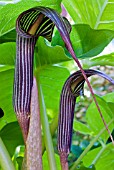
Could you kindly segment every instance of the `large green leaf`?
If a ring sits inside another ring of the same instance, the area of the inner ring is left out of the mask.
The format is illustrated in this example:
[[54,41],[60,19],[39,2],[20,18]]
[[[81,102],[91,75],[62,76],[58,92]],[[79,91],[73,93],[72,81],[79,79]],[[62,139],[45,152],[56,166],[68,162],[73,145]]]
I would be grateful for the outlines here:
[[[98,134],[98,130],[99,132],[104,125],[102,126],[103,123],[100,121],[102,121],[100,116],[99,115],[96,110],[95,105],[93,102],[89,107],[87,111],[87,116],[86,116],[88,124],[87,125],[80,122],[76,120],[74,121],[73,126],[73,127],[75,131],[79,131],[82,134],[86,134],[93,135]],[[105,120],[109,119],[111,120],[110,116],[114,118],[113,109],[114,111],[114,93],[110,93],[104,96],[103,97],[104,100],[103,101],[100,97],[99,99],[97,98],[101,107],[103,107],[105,109],[105,113],[103,109],[102,110],[103,115],[105,114],[105,119]],[[106,130],[105,134],[102,135],[102,139],[105,139],[106,142],[108,135]],[[113,127],[114,123],[111,128],[110,126],[110,130],[113,130]],[[94,113],[93,111],[94,109]],[[109,113],[109,117],[108,115]],[[89,124],[89,128],[88,126]]]
[[110,53],[112,54],[102,55],[104,56],[98,56],[94,58],[90,59],[89,63],[87,65],[90,67],[98,65],[105,66],[105,65],[114,66],[114,53]]
[[[92,28],[88,25],[84,24],[76,24],[72,26],[72,29],[70,37],[76,54],[78,58],[84,58],[96,56],[98,54],[105,48],[114,37],[114,31],[106,30],[100,30],[90,29]],[[57,31],[52,41],[52,45],[55,46],[55,45],[59,45],[63,46],[67,55],[69,55],[66,49],[61,37],[60,36],[58,32]]]
[[[0,117],[0,129],[5,125],[8,123],[15,121],[16,121],[16,118],[15,114],[13,110],[12,101],[13,85],[13,81],[14,69],[7,69],[5,70],[0,72],[0,106],[3,110],[4,111],[4,115],[1,119]],[[1,71],[1,67],[0,69]]]
[[[47,155],[46,151],[43,155],[43,169],[46,170],[50,170],[49,165],[47,159]],[[56,153],[55,155],[56,163],[57,166],[57,170],[61,170],[60,161],[59,157]]]
[[16,50],[16,43],[12,42],[8,43],[6,43],[0,44],[0,65],[5,65],[14,67],[15,62]]
[[82,0],[70,0],[72,1],[66,0],[64,0],[62,1],[65,7],[74,21],[74,22],[80,24],[78,23],[88,24],[92,27],[90,28],[99,29],[107,29],[114,30],[114,1],[112,0],[86,0],[88,1]]
[[40,83],[41,83],[44,95],[45,103],[46,103],[46,107],[49,109],[54,109],[52,110],[58,111],[59,109],[59,105],[60,95],[62,88],[63,85],[65,81],[69,75],[69,71],[66,69],[61,67],[53,66],[49,66],[44,68],[40,71]]
[[[114,37],[114,31],[104,30],[97,30],[91,29],[89,25],[80,24],[78,25],[74,25],[71,33],[71,38],[75,52],[79,58],[84,58],[96,56],[98,54],[105,48]],[[77,33],[79,37],[78,39],[77,37]]]
[[110,93],[109,93],[104,96],[103,97],[103,98],[105,101],[114,103],[114,92]]
[[92,132],[89,127],[85,124],[76,120],[73,122],[73,129],[76,131],[80,132],[82,134],[88,135],[92,134]]
[[21,130],[19,126],[18,122],[14,122],[10,123],[6,125],[2,128],[0,132],[0,136],[2,139],[8,151],[11,156],[12,157],[15,151],[15,149],[18,145],[22,145],[24,144]]
[[36,62],[36,66],[38,67],[55,64],[57,63],[61,63],[61,62],[70,60],[70,58],[65,55],[64,50],[61,46],[51,47],[53,46],[46,45],[45,41],[41,36],[38,41],[37,41],[35,57]]
[[[99,132],[104,126],[103,122],[97,109],[94,103],[92,103],[89,107],[86,113],[86,119],[89,126],[92,131],[93,131],[94,135],[97,135]],[[109,97],[106,101],[102,98],[97,96],[96,97],[101,109],[104,119],[105,120],[107,124],[112,120],[113,117],[114,119],[113,109],[112,111],[108,104],[108,100],[110,100],[110,94]],[[101,139],[105,141],[103,142],[106,142],[109,136],[108,132],[106,131],[101,135]],[[113,129],[114,124],[111,124],[109,128],[111,132]]]
[[14,28],[13,30],[5,34],[0,37],[0,44],[6,42],[16,42],[16,30]]
[[17,18],[19,14],[26,10],[35,6],[47,6],[52,8],[60,12],[60,6],[61,0],[53,1],[55,0],[47,0],[49,1],[45,0],[38,1],[32,0],[21,0],[21,2],[15,4],[11,4],[5,5],[5,6],[1,8],[0,13],[0,36],[1,36],[9,32],[15,28],[15,23]]
[[108,170],[106,169],[110,170],[114,170],[114,147],[112,143],[109,144],[105,146],[104,145],[104,149],[101,147],[94,149],[88,152],[84,158],[83,157],[83,162],[85,166],[90,166],[95,158],[96,158],[96,157],[100,152],[102,148],[103,152],[102,150],[101,154],[97,161],[95,165],[96,170]]

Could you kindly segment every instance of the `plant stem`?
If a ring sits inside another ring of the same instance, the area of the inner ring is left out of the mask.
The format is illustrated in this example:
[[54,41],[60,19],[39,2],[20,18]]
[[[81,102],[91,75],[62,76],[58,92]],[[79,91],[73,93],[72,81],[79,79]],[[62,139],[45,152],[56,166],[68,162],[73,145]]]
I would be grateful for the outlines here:
[[68,163],[67,159],[68,155],[67,153],[60,153],[60,157],[61,167],[62,170],[68,170]]
[[[75,170],[76,166],[80,163],[83,158],[91,148],[93,145],[98,139],[101,135],[106,129],[105,126],[99,133],[90,143],[83,152],[80,156],[76,161],[72,167],[71,166],[70,170]],[[107,125],[109,128],[109,124],[110,126],[111,124],[114,120],[113,118]]]
[[[57,113],[53,120],[51,124],[50,125],[50,131],[52,138],[57,128],[58,124],[58,115]],[[42,135],[42,155],[44,153],[45,149],[44,137]]]
[[106,149],[106,145],[104,145],[95,158],[92,162],[92,164],[94,164],[95,165],[98,160],[99,159],[101,155],[104,151]]
[[58,126],[58,115],[57,113],[50,125],[50,131],[52,136],[53,136]]
[[15,170],[15,168],[9,154],[0,136],[0,165],[2,169],[3,170]]
[[40,85],[39,90],[40,106],[41,119],[44,136],[44,139],[47,153],[48,157],[49,167],[50,170],[55,170],[57,169],[56,164],[55,158],[53,145],[50,131],[48,120],[46,112],[46,109],[44,100],[41,86]]

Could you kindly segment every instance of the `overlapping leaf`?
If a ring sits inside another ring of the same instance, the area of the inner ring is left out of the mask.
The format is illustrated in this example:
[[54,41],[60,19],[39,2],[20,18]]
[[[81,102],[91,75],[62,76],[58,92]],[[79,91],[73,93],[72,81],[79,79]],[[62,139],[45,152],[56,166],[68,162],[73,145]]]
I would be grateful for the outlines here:
[[100,147],[96,149],[94,149],[87,153],[87,155],[83,158],[83,162],[85,166],[90,166],[94,160],[100,152],[101,148],[102,150],[101,154],[95,165],[96,170],[101,170],[101,169],[105,170],[109,169],[107,170],[113,170],[114,164],[113,158],[114,152],[114,147],[112,143],[111,143],[106,146],[104,146],[104,151],[102,147]]
[[[83,124],[83,123],[76,120],[75,119],[73,127],[75,131],[78,131],[83,134],[88,134],[94,136],[96,136],[104,126],[100,117],[99,118],[99,113],[98,113],[96,108],[94,104],[93,102],[88,108],[86,113],[88,114],[86,116],[87,124]],[[97,96],[97,99],[101,108],[102,108],[102,112],[104,117],[108,124],[112,119],[114,119],[113,111],[114,109],[114,102],[113,104],[114,98],[114,94],[113,92],[108,94],[107,94],[101,98]],[[104,142],[106,142],[109,135],[108,136],[107,131],[105,131],[101,136],[100,140],[104,140]],[[114,124],[112,121],[112,123],[109,127],[110,131],[114,130],[113,129]],[[94,109],[94,113],[93,111]],[[104,108],[106,109],[103,109]]]
[[7,67],[7,70],[1,71],[0,74],[0,106],[3,110],[4,111],[4,115],[1,119],[0,117],[0,131],[2,127],[7,124],[11,122],[16,121],[16,116],[13,110],[12,103],[12,99],[13,83],[14,69],[8,69]]
[[18,3],[14,4],[9,4],[4,6],[0,11],[0,36],[2,36],[9,32],[15,28],[15,23],[17,18],[20,13],[32,7],[37,6],[50,6],[52,8],[57,9],[55,10],[60,11],[60,6],[61,0],[57,0],[56,2],[52,0],[48,1],[44,0],[40,1],[29,0],[23,1],[22,0]]
[[[97,30],[91,29],[89,25],[83,24],[76,24],[72,26],[72,30],[70,35],[71,41],[73,45],[75,52],[77,55],[77,57],[82,59],[85,58],[89,58],[95,56],[101,52],[109,43],[114,37],[114,32],[109,30]],[[52,41],[52,45],[54,46],[56,45],[60,45],[64,47],[65,48],[64,44],[58,32],[57,31]],[[66,54],[69,55],[67,51],[65,49]]]
[[16,51],[16,44],[13,42],[10,42],[6,43],[0,44],[0,65],[8,66],[12,66],[14,68],[15,61]]
[[[99,132],[104,126],[104,125],[97,110],[95,105],[93,104],[95,103],[92,103],[87,110],[86,115],[87,124],[89,125],[90,129],[94,132],[93,135],[97,135]],[[107,124],[114,118],[113,109],[111,109],[111,108],[108,104],[108,102],[113,102],[113,97],[110,97],[114,95],[114,93],[110,93],[103,97],[104,99],[101,98],[97,96],[96,95],[99,104],[101,108],[103,116]],[[106,130],[101,136],[101,139],[105,141],[103,142],[106,142],[109,136],[109,135]],[[111,132],[113,130],[114,124],[114,123],[112,123],[109,128]],[[104,100],[106,98],[106,101]]]
[[[53,66],[49,66],[44,68],[40,71],[40,81],[44,95],[45,102],[48,109],[52,109],[56,111],[58,111],[59,107],[60,94],[62,87],[64,83],[64,82],[69,75],[69,71],[67,69],[60,67],[55,66],[51,67]],[[38,72],[37,73],[38,75]]]
[[93,0],[89,1],[81,0],[82,1],[78,0],[77,1],[73,0],[69,2],[69,0],[64,0],[62,1],[65,7],[68,11],[68,12],[71,16],[73,19],[75,23],[88,24],[94,29],[105,29],[114,30],[114,1],[112,0]]
[[4,126],[0,131],[0,136],[2,139],[11,157],[12,157],[15,151],[15,149],[18,145],[22,145],[24,144],[21,130],[19,126],[18,122],[14,122],[10,123]]
[[112,54],[108,54],[106,55],[100,56],[90,59],[90,63],[89,61],[88,66],[91,66],[89,67],[99,65],[103,66],[107,65],[112,66],[114,66],[114,53],[110,53]]

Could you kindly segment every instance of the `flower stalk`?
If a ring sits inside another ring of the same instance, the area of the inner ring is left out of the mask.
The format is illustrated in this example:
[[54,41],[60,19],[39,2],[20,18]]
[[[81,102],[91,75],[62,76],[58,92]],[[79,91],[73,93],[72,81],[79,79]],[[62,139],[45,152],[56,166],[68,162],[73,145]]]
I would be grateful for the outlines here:
[[38,170],[36,169],[42,170],[42,153],[41,146],[42,148],[41,142],[42,144],[41,137],[41,130],[40,115],[40,111],[38,97],[38,93],[36,80],[35,77],[33,80],[33,84],[31,96],[31,111],[30,111],[31,113],[30,118],[29,129],[26,143],[27,157],[27,170]]

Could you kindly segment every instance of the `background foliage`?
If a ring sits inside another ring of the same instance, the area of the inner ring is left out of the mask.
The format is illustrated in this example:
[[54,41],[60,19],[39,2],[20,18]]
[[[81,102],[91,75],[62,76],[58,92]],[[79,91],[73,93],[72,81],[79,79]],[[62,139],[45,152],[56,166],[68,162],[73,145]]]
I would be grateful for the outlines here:
[[[46,6],[56,9],[60,14],[61,10],[61,3],[62,3],[70,15],[69,20],[73,23],[71,35],[70,36],[75,52],[85,68],[89,68],[93,66],[114,66],[114,53],[110,53],[106,55],[97,55],[102,52],[105,47],[114,39],[114,4],[113,0],[94,0],[88,1],[80,0],[74,1],[76,0],[67,1],[69,0],[43,0],[39,1],[35,0],[21,0],[20,2],[13,4],[7,4],[3,5],[0,0],[0,73],[0,108],[2,108],[4,112],[4,116],[0,120],[0,135],[18,170],[19,168],[18,163],[22,162],[23,152],[23,141],[21,132],[17,122],[15,114],[13,110],[12,103],[13,80],[15,64],[16,44],[16,38],[15,23],[16,19],[21,12],[35,6]],[[50,44],[42,38],[38,39],[35,50],[34,75],[39,76],[39,80],[42,87],[50,126],[55,120],[54,118],[58,115],[59,109],[59,100],[62,87],[66,79],[72,71],[76,71],[78,68],[74,64],[71,57],[65,49],[64,44],[57,30],[55,28],[52,43]],[[91,103],[88,108],[91,99],[84,98],[86,99],[81,99],[82,105],[85,109],[82,118],[74,121],[74,127],[73,144],[71,148],[71,153],[69,157],[69,165],[71,166],[80,155],[95,137],[97,142],[93,144],[92,150],[88,152],[86,156],[82,159],[83,165],[80,166],[80,170],[85,170],[90,168],[83,168],[85,167],[90,167],[90,165],[94,164],[91,169],[95,169],[97,170],[104,169],[113,170],[114,164],[113,158],[114,152],[114,148],[111,143],[107,143],[109,136],[105,130],[102,134],[100,134],[104,127],[102,121],[94,103]],[[102,97],[96,96],[107,124],[110,122],[109,130],[112,132],[114,125],[114,91]],[[58,169],[60,169],[60,165],[58,155],[56,149],[56,131],[54,134],[53,141],[55,149],[57,165]],[[43,157],[44,169],[48,169],[48,164],[46,158],[46,151]],[[21,147],[17,154],[16,147]],[[81,137],[75,135],[77,131],[80,135]],[[79,107],[80,101],[75,105]],[[57,122],[55,125],[55,130],[57,127]],[[94,85],[94,81],[90,82]]]

